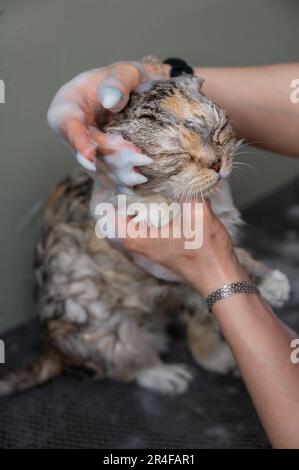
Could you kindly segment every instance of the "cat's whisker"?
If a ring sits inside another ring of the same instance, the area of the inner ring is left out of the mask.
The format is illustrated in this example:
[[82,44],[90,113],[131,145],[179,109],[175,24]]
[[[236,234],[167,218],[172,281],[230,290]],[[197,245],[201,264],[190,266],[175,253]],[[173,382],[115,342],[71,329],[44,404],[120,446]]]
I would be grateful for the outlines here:
[[240,179],[242,181],[246,183],[247,181],[245,177],[244,178],[244,174],[243,174],[239,171],[238,173],[236,169],[235,168],[232,172],[232,175],[238,176]]
[[251,151],[245,150],[242,152],[243,151],[239,152],[238,152],[234,154],[234,157],[238,156],[242,156],[246,155],[244,156],[251,155],[249,156],[253,157],[251,156],[260,157],[262,156],[262,152],[258,151],[253,151],[253,150]]
[[212,222],[210,218],[206,207],[205,200],[204,196],[203,195],[202,189],[200,189],[201,196],[203,205],[203,210],[206,211],[208,219],[210,224],[212,224]]
[[246,143],[242,144],[241,144],[239,148],[243,148],[249,146],[253,146],[263,144],[269,144],[273,145],[273,141],[261,140],[258,140],[254,141],[246,141]]
[[258,169],[247,164],[243,164],[240,162],[234,162],[237,163],[233,165],[232,170],[232,171],[237,170],[241,171],[239,172],[244,172],[245,170],[245,174],[248,175],[247,167],[251,170],[258,174]]
[[178,200],[179,204],[181,204],[184,198],[183,196],[185,191],[185,188],[181,188],[177,190],[174,195],[176,200]]
[[233,167],[238,166],[245,166],[249,168],[257,173],[258,173],[258,169],[252,165],[249,164],[244,162],[234,161],[233,163]]

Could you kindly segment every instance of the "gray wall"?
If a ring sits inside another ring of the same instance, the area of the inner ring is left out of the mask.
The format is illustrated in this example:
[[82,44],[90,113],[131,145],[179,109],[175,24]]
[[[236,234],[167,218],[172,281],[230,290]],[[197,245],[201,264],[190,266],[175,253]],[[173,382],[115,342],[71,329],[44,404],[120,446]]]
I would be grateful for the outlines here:
[[[299,4],[297,0],[69,0],[0,0],[6,9],[0,17],[0,78],[6,81],[6,104],[0,104],[1,177],[0,222],[0,331],[29,318],[33,311],[31,301],[31,273],[32,251],[40,217],[40,207],[53,184],[75,165],[70,154],[56,139],[47,126],[45,116],[51,98],[58,87],[81,71],[123,59],[134,59],[149,53],[156,53],[162,58],[171,55],[180,56],[197,65],[246,65],[298,60],[299,34],[298,22]],[[299,162],[258,151],[258,155],[250,155],[245,159],[257,168],[259,172],[244,171],[245,182],[237,180],[233,182],[238,205],[245,205],[281,184],[299,170]]]

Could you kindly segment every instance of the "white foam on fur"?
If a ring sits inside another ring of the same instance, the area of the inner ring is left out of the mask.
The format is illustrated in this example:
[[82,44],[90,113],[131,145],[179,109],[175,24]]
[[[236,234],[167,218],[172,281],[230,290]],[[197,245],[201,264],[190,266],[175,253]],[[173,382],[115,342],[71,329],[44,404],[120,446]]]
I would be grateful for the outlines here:
[[113,155],[104,156],[103,158],[105,162],[111,169],[109,176],[115,183],[127,186],[133,186],[137,185],[142,184],[148,181],[145,176],[137,172],[134,168],[137,167],[152,164],[153,162],[151,158],[143,154],[137,153],[130,149],[124,149]]

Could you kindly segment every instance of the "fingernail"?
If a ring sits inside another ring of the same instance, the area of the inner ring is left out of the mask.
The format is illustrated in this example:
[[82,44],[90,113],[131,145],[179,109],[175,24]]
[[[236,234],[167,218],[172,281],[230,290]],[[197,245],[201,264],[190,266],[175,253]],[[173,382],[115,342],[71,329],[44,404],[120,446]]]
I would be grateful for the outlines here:
[[102,104],[105,109],[110,109],[114,107],[120,100],[121,102],[122,95],[121,91],[119,89],[112,87],[105,86],[99,90],[99,97]]
[[76,157],[76,158],[79,164],[85,169],[92,172],[96,172],[96,165],[81,154],[77,152]]
[[118,172],[118,177],[121,183],[126,185],[129,186],[133,186],[146,183],[148,180],[145,176],[141,174],[134,171],[119,173]]
[[152,158],[144,154],[142,154],[136,153],[135,156],[136,154],[135,166],[144,166],[152,164],[153,162]]

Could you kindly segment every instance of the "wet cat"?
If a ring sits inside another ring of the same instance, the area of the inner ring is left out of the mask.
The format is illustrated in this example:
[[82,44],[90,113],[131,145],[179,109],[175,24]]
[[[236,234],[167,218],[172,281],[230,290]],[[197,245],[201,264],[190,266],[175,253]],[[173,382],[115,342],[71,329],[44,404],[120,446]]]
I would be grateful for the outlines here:
[[[172,394],[185,392],[193,376],[184,364],[165,364],[159,356],[167,344],[165,329],[168,319],[175,313],[185,320],[189,347],[197,364],[206,369],[220,373],[226,373],[235,367],[234,358],[200,296],[168,270],[126,252],[122,246],[96,236],[94,210],[98,203],[104,201],[115,201],[120,192],[126,194],[130,202],[179,201],[184,194],[198,199],[210,197],[212,207],[228,230],[237,246],[241,216],[233,203],[226,177],[231,173],[234,152],[238,146],[234,132],[224,111],[200,92],[202,80],[192,76],[183,75],[169,80],[150,82],[133,93],[125,110],[117,115],[111,115],[105,129],[109,133],[117,133],[136,144],[146,154],[152,158],[152,162],[138,169],[146,182],[131,188],[120,186],[117,176],[120,168],[114,158],[98,156],[95,182],[84,171],[77,171],[56,187],[50,197],[46,208],[40,239],[37,246],[36,271],[39,316],[44,337],[44,352],[35,364],[21,371],[12,372],[0,382],[0,394],[6,394],[42,383],[62,373],[73,366],[93,371],[98,378],[107,377],[122,381],[136,381],[139,385],[159,392]],[[242,249],[235,248],[240,261],[258,284],[262,295],[274,306],[280,305],[288,298],[289,286],[287,278],[279,271],[270,269],[254,259]]]

